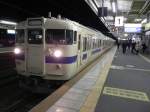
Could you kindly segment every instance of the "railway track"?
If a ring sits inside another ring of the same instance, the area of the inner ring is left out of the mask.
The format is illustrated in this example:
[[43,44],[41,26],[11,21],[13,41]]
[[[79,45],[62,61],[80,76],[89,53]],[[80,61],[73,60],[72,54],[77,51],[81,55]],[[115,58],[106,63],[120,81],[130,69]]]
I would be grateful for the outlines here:
[[0,91],[4,91],[0,94],[1,99],[0,102],[0,112],[25,112],[29,111],[32,107],[36,105],[42,100],[49,95],[47,94],[35,94],[28,91],[22,90],[24,89],[19,88],[18,84],[16,83],[17,84],[7,86],[7,87],[2,88],[2,90],[0,90]]
[[3,111],[6,112],[27,112],[28,111],[39,102],[47,96],[40,95],[42,96],[38,96],[34,94],[30,93],[23,93],[23,97],[21,94],[22,97],[15,101],[10,105],[9,106],[4,108]]
[[0,103],[0,112],[28,112],[30,110],[44,99],[51,94],[57,90],[61,85],[51,88],[50,92],[45,94],[41,94],[33,93],[30,91],[25,90],[19,87],[19,85],[18,81],[15,82],[11,84],[8,84],[4,86],[3,85],[1,89],[0,87],[0,100],[1,98]]
[[13,53],[11,52],[7,52],[3,53],[0,53],[0,86],[2,86],[14,81],[16,81],[18,78],[18,76],[15,69],[15,58]]

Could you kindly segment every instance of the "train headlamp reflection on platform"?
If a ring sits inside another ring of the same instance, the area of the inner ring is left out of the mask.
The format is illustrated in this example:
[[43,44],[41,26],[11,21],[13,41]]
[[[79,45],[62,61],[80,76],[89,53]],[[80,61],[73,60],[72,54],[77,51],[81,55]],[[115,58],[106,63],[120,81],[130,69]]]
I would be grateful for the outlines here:
[[21,53],[21,49],[19,48],[15,48],[14,51],[15,54],[20,54]]
[[59,50],[55,50],[54,52],[54,56],[58,58],[62,56],[62,52]]

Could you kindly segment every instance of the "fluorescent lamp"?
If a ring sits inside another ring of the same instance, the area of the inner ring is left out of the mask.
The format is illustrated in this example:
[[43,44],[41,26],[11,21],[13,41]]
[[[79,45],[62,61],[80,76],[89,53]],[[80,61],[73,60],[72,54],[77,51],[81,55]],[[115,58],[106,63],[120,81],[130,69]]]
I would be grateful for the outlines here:
[[138,22],[142,20],[143,19],[134,19],[135,22]]
[[128,28],[132,27],[136,28],[137,27],[142,27],[142,25],[140,24],[128,23],[123,25],[125,26],[123,27],[130,27]]
[[143,19],[141,23],[143,23],[141,24],[147,23],[147,19]]
[[129,34],[124,34],[125,37],[129,36],[127,35]]
[[101,7],[100,6],[97,0],[94,0],[95,3],[97,7]]
[[114,20],[113,16],[108,16],[104,18],[106,19],[104,20]]
[[17,23],[9,21],[1,20],[0,19],[0,23],[4,24],[13,25],[17,25]]
[[112,7],[114,14],[116,11],[116,7],[115,2],[112,2]]
[[90,6],[91,4],[97,13],[98,11],[98,10],[94,3],[90,0],[89,0],[90,4]]
[[10,34],[15,34],[15,30],[7,30],[7,33]]

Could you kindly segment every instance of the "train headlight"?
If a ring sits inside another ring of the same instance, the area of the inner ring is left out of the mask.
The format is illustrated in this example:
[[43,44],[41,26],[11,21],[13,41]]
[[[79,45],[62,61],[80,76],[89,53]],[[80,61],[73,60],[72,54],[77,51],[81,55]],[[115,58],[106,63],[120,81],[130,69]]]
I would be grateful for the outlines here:
[[62,52],[59,50],[55,50],[54,52],[54,56],[58,58],[62,56]]
[[15,48],[14,51],[15,54],[20,54],[21,53],[21,49],[19,48]]

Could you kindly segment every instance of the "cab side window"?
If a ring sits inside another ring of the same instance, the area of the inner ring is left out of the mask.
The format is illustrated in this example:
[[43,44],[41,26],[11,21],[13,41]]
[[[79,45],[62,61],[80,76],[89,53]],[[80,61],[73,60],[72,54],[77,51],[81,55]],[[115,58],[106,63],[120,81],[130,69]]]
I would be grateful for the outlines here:
[[78,43],[77,42],[77,31],[74,31],[74,44]]

